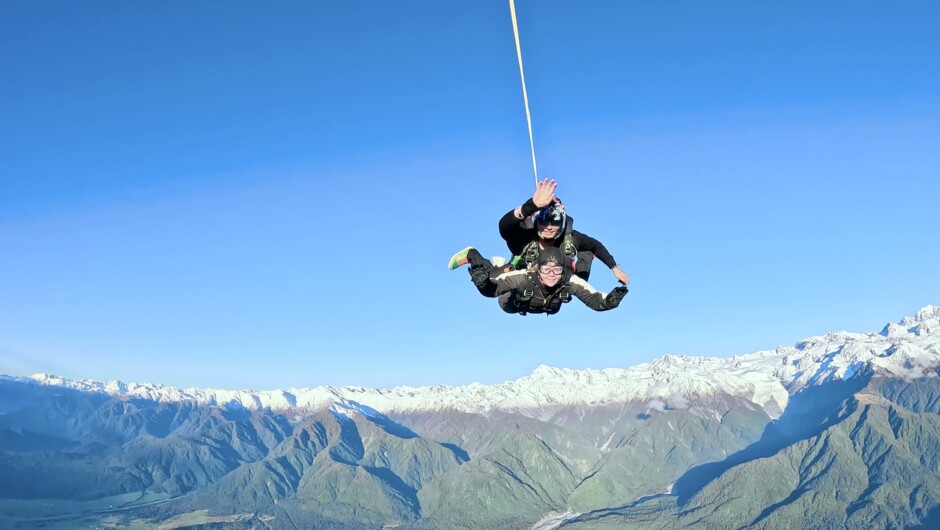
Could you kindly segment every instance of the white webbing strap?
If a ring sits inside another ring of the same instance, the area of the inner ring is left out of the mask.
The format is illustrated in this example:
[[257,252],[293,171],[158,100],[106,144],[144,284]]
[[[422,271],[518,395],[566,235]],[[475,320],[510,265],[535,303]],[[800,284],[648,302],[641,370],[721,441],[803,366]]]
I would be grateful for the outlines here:
[[510,9],[516,49],[518,59],[520,75],[522,83],[522,87],[530,144],[533,168],[536,186],[538,185],[538,177],[532,130],[532,126],[525,81],[523,68],[523,64],[516,16],[514,4],[514,0],[509,0]]

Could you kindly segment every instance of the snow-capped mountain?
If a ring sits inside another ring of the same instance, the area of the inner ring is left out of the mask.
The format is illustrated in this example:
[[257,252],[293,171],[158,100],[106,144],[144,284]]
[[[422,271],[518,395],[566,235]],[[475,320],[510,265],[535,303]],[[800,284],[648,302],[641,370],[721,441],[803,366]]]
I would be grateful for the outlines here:
[[44,374],[28,378],[0,377],[0,477],[0,501],[10,509],[0,515],[0,527],[38,527],[54,521],[81,527],[148,522],[155,526],[176,524],[181,518],[230,527],[433,530],[459,528],[555,528],[582,530],[606,528],[940,528],[940,332],[940,308],[930,306],[875,333],[828,333],[784,347],[729,358],[669,356],[626,369],[572,370],[541,366],[527,376],[500,384],[383,389],[326,387],[262,392],[172,388],[158,385],[72,381]]
[[492,411],[526,411],[561,406],[593,406],[629,402],[647,402],[651,408],[665,407],[686,408],[690,401],[714,395],[731,395],[749,400],[772,414],[785,408],[790,395],[802,388],[838,379],[849,379],[867,365],[877,373],[911,379],[934,374],[927,369],[940,365],[940,307],[926,306],[913,317],[906,317],[897,323],[890,323],[879,333],[837,332],[805,339],[792,346],[726,358],[668,355],[651,362],[624,369],[617,368],[576,370],[540,366],[528,376],[494,385],[475,383],[463,386],[396,387],[388,390],[357,387],[323,387],[267,391],[204,389],[180,389],[154,384],[70,380],[47,374],[33,375],[30,379],[41,385],[54,385],[82,391],[103,393],[120,398],[141,398],[161,402],[191,401],[205,405],[279,411],[310,411],[323,409],[334,403],[362,405],[380,412],[453,411],[485,414]]

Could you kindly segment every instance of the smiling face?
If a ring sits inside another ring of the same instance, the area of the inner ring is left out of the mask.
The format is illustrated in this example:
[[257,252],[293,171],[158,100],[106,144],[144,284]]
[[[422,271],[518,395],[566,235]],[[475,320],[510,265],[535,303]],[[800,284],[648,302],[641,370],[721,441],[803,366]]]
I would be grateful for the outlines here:
[[553,204],[539,211],[535,215],[535,225],[538,236],[542,239],[554,239],[559,236],[562,231],[566,219],[566,215],[563,208],[556,204]]
[[537,224],[536,226],[537,232],[539,237],[543,239],[553,239],[557,237],[561,231],[561,225],[549,224],[546,225],[542,224]]
[[563,271],[563,267],[555,262],[538,266],[538,274],[540,282],[547,287],[551,288],[558,284],[561,279]]

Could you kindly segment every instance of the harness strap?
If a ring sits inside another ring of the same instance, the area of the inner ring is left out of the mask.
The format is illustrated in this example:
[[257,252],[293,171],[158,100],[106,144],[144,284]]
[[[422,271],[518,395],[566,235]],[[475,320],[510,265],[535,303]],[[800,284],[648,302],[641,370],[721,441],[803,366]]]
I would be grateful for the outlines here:
[[536,240],[529,243],[523,248],[522,255],[522,259],[524,260],[526,267],[532,267],[537,261],[540,253],[539,242],[540,241]]
[[535,291],[535,285],[532,279],[527,276],[527,282],[523,290],[522,296],[518,297],[519,301],[529,302],[533,298]]
[[566,221],[565,231],[562,244],[564,253],[569,259],[574,260],[577,254],[577,248],[574,242],[573,235],[573,219],[569,216]]

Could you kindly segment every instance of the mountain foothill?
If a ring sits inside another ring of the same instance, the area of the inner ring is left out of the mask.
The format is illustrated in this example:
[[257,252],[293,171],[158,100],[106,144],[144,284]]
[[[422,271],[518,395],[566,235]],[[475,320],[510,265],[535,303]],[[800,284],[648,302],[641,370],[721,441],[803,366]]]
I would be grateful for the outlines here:
[[463,529],[521,528],[543,530],[723,528],[914,529],[940,526],[940,307],[928,307],[872,333],[833,332],[770,350],[726,358],[669,356],[629,368],[574,370],[541,366],[525,377],[500,384],[381,389],[324,387],[286,391],[181,390],[156,384],[77,381],[46,374],[0,379],[0,528],[110,528]]

